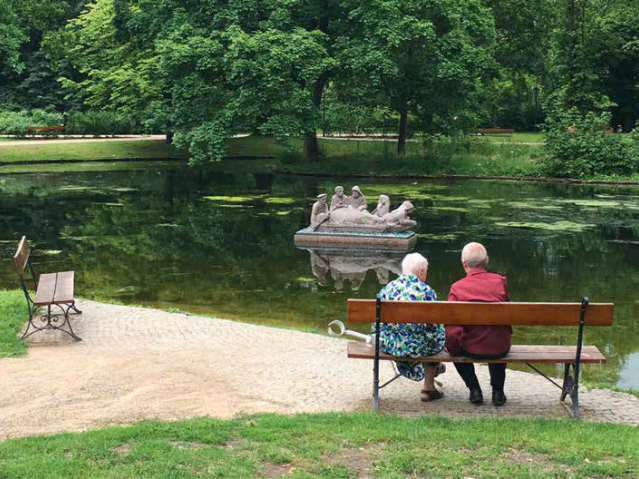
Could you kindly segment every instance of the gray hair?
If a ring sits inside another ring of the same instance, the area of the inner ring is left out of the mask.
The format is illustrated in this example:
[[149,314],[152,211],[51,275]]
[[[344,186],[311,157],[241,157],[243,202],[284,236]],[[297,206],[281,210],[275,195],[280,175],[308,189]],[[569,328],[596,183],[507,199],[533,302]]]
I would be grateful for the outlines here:
[[406,255],[402,262],[402,274],[416,276],[420,270],[428,270],[428,262],[425,257],[418,253],[413,253]]
[[470,268],[474,268],[481,267],[486,268],[488,261],[488,255],[486,249],[481,243],[472,242],[464,246],[461,255],[461,259],[462,263],[466,263]]

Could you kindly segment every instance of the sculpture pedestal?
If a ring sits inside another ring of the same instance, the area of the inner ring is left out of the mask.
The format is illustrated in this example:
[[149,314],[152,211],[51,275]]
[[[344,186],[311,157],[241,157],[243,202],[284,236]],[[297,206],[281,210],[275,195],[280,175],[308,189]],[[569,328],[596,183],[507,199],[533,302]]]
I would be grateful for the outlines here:
[[297,232],[294,237],[294,246],[306,247],[364,248],[382,251],[388,251],[407,252],[413,249],[417,241],[417,234],[411,231],[399,233],[366,233],[344,232],[325,232],[311,231],[308,227]]

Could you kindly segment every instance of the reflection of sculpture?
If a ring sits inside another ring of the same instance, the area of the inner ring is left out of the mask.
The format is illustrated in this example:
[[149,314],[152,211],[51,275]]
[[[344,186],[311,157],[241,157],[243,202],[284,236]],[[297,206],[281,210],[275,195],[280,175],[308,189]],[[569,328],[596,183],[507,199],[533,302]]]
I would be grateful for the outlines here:
[[376,216],[381,218],[390,211],[390,198],[386,195],[380,195],[377,206],[373,211],[372,214]]
[[327,194],[321,194],[317,196],[317,200],[314,204],[312,208],[311,219],[310,218],[311,225],[315,225],[323,221],[328,213],[328,209],[326,203],[327,198]]
[[390,279],[401,275],[400,256],[389,254],[378,253],[362,256],[351,256],[343,254],[340,250],[331,249],[327,250],[317,249],[306,249],[310,252],[311,269],[318,282],[322,286],[326,284],[326,276],[329,271],[334,283],[334,288],[339,291],[344,288],[345,283],[350,283],[351,290],[356,291],[361,287],[369,271],[373,270],[379,283],[384,284],[388,283]]
[[343,186],[337,186],[335,189],[335,194],[332,198],[330,205],[330,211],[340,208],[344,208],[348,207],[349,203],[349,199],[344,194],[344,190]]
[[349,203],[352,208],[361,211],[367,211],[367,202],[365,197],[358,186],[354,186],[352,189],[351,196],[349,199]]

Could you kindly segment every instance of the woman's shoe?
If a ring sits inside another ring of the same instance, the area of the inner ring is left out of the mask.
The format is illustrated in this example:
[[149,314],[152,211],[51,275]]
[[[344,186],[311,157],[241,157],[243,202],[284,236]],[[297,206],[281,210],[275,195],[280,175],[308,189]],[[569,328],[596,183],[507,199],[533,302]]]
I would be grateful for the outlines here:
[[444,393],[440,391],[436,390],[429,391],[429,390],[422,389],[421,392],[422,396],[420,398],[422,402],[427,402],[436,400],[440,399],[444,397]]

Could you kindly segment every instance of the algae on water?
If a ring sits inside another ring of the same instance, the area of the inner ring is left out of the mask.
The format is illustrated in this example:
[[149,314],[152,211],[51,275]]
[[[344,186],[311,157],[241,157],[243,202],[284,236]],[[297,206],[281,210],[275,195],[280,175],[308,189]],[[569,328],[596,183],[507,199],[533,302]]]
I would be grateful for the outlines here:
[[498,226],[510,227],[515,228],[538,229],[548,231],[571,232],[581,232],[596,225],[593,224],[579,223],[568,221],[559,221],[554,223],[528,222],[500,222],[494,223]]
[[211,201],[221,202],[236,203],[244,203],[262,199],[265,195],[256,195],[254,196],[204,196],[203,199]]

